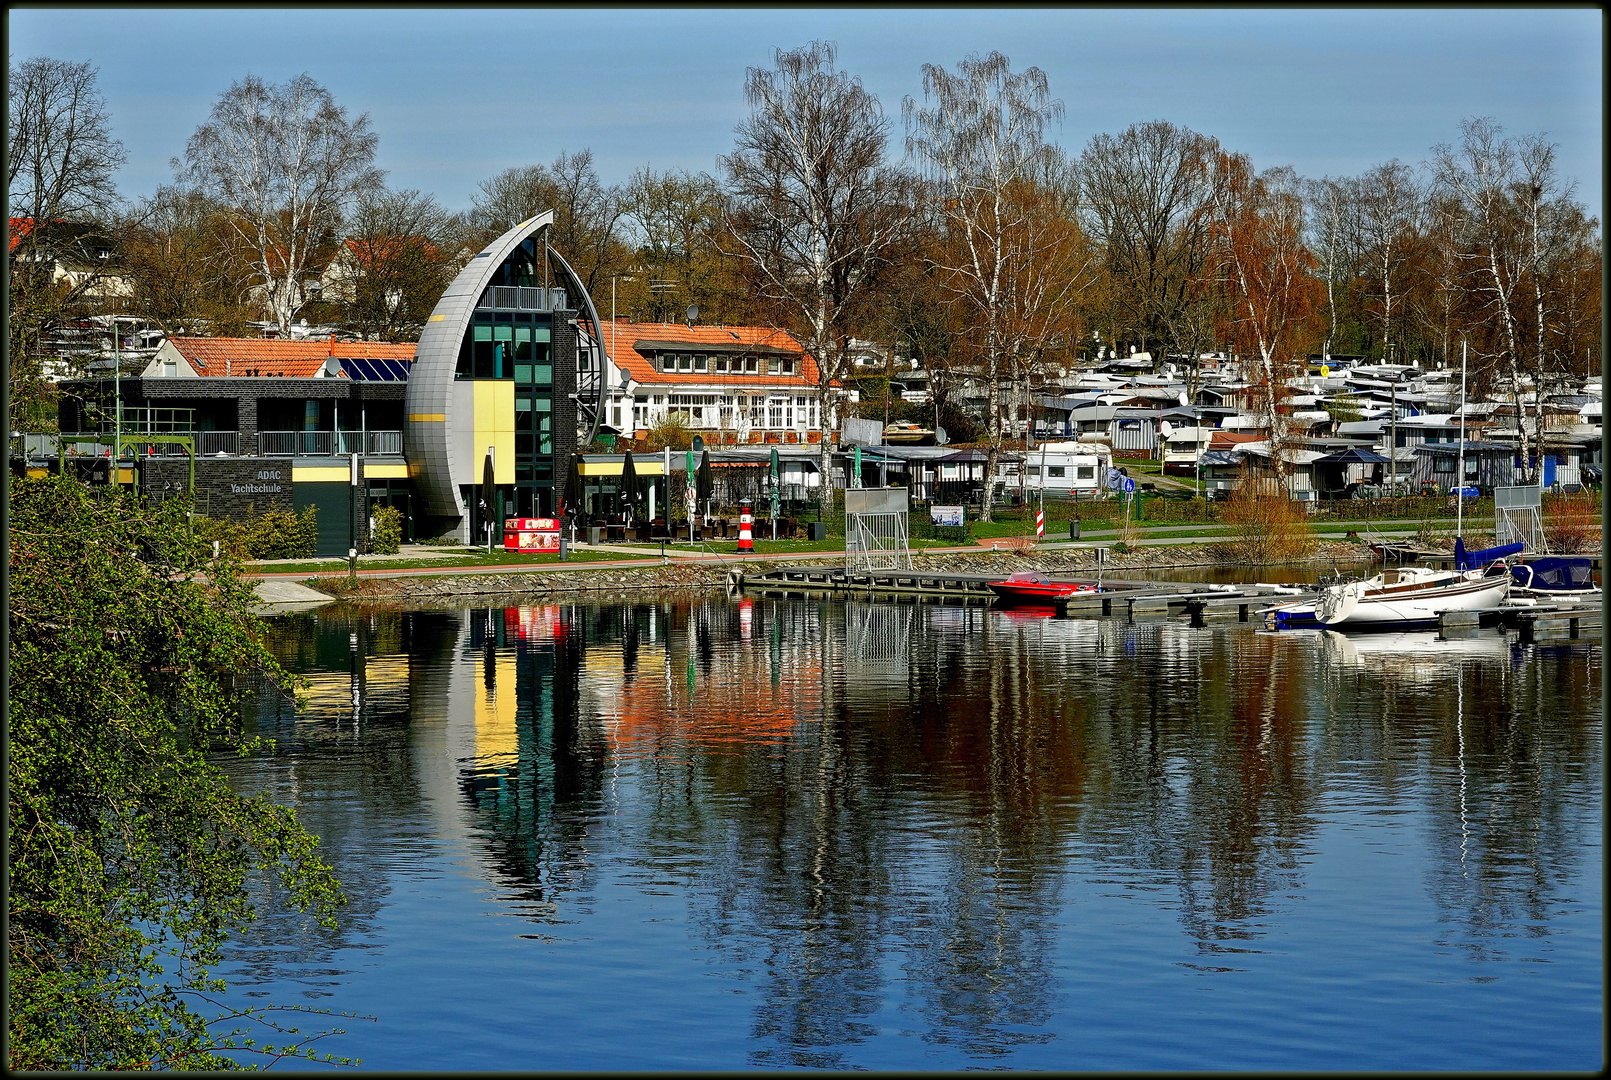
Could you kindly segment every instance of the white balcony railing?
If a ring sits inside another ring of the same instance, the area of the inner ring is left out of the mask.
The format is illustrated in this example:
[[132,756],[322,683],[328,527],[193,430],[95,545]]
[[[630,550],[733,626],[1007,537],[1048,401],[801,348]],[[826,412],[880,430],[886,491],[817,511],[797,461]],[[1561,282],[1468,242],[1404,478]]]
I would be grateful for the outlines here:
[[402,431],[381,430],[364,432],[354,431],[259,431],[259,453],[263,456],[344,456],[356,453],[364,456],[397,455],[402,454]]

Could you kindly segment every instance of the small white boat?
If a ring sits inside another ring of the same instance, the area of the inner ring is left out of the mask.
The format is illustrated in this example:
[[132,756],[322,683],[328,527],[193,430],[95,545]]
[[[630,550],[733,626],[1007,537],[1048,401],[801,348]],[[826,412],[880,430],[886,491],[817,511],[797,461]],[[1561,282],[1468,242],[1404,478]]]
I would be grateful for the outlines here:
[[1443,612],[1495,608],[1507,597],[1512,580],[1508,572],[1463,571],[1411,566],[1385,570],[1371,578],[1322,588],[1314,606],[1315,618],[1325,626],[1384,629],[1435,624]]
[[935,430],[910,422],[898,422],[886,425],[883,432],[883,442],[890,444],[919,444],[932,445],[935,440]]

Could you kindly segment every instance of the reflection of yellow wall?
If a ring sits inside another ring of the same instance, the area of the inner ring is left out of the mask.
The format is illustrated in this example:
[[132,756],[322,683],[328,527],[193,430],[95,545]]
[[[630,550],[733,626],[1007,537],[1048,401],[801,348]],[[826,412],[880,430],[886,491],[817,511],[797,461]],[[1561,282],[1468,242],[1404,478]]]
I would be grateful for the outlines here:
[[517,684],[514,655],[500,655],[494,658],[494,686],[490,688],[478,677],[476,708],[476,754],[478,758],[500,755],[515,755],[518,750],[518,737],[516,725],[517,705]]
[[514,400],[514,383],[510,381],[475,381],[474,385],[474,440],[475,482],[479,482],[484,455],[488,446],[495,447],[494,482],[500,484],[513,484],[515,479]]

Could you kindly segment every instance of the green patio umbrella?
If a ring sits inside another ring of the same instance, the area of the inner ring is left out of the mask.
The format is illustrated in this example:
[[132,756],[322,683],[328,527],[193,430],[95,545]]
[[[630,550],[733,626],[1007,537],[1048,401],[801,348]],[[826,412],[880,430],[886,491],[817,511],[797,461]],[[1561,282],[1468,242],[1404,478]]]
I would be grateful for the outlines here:
[[780,466],[778,450],[774,447],[770,453],[770,516],[772,524],[772,538],[776,540],[777,526],[777,521],[780,515]]

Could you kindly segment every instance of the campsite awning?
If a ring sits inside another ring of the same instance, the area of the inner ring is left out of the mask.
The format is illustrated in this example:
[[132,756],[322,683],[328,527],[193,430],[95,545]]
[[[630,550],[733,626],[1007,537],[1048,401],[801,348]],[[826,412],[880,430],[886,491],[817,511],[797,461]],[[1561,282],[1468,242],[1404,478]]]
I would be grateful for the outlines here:
[[1351,447],[1315,460],[1314,464],[1378,464],[1387,463],[1389,459],[1372,451],[1355,447]]

